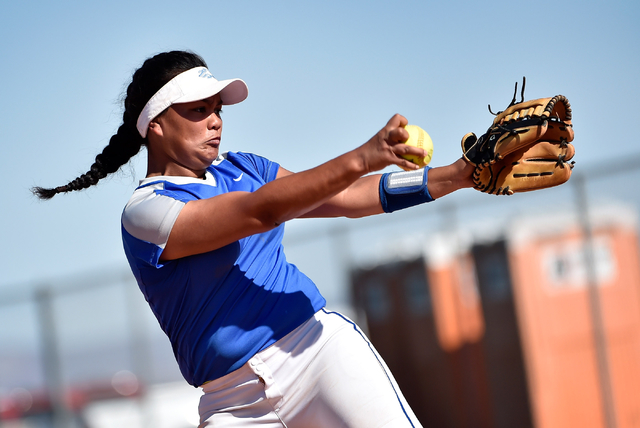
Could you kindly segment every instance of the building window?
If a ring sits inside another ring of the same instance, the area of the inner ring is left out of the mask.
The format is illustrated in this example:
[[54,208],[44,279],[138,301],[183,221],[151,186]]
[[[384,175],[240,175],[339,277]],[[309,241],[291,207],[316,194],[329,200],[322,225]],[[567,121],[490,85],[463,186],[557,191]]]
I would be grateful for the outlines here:
[[[586,246],[581,240],[559,244],[549,245],[542,250],[542,262],[548,282],[552,289],[563,290],[581,289],[587,286],[587,272],[585,261]],[[599,284],[613,280],[616,274],[616,266],[609,239],[599,238],[593,241],[594,273]]]

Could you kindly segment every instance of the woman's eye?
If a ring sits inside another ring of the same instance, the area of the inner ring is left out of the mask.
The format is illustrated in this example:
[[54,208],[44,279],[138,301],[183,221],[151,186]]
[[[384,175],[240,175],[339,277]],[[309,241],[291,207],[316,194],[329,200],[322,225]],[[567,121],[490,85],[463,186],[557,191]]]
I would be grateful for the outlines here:
[[219,109],[217,109],[214,111],[217,116],[221,116],[221,115],[223,111],[220,107]]
[[197,107],[193,110],[196,112],[201,113],[206,113],[206,108],[204,107]]

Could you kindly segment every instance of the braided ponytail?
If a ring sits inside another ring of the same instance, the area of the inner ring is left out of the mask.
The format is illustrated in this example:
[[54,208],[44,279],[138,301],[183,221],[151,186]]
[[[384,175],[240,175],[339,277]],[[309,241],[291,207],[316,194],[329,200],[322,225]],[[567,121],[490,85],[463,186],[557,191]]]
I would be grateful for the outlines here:
[[45,200],[51,199],[55,194],[85,189],[98,183],[99,180],[118,170],[140,151],[142,145],[146,145],[147,140],[140,135],[136,127],[138,116],[148,101],[160,88],[177,75],[192,68],[206,65],[203,59],[194,53],[182,51],[173,51],[159,54],[146,60],[143,64],[134,74],[131,82],[127,89],[124,105],[123,123],[118,129],[117,133],[110,138],[109,143],[96,158],[89,171],[65,185],[53,188],[33,187],[32,192],[39,198]]
[[39,187],[35,187],[31,190],[41,199],[47,200],[52,198],[55,194],[85,189],[93,185],[97,184],[99,180],[116,171],[123,165],[127,163],[132,157],[140,151],[141,147],[145,140],[140,136],[134,126],[135,133],[130,131],[126,122],[119,127],[117,133],[111,137],[108,145],[103,149],[102,153],[97,155],[94,162],[91,166],[89,171],[73,180],[66,185],[50,189]]

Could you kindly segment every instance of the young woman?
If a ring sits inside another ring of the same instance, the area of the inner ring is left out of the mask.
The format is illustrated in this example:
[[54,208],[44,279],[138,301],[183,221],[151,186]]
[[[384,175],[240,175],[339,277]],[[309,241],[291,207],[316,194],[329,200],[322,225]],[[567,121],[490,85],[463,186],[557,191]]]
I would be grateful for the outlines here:
[[[127,91],[122,125],[87,173],[67,185],[51,189],[37,188],[33,191],[44,200],[57,194],[87,188],[125,164],[144,144],[148,155],[148,172],[123,211],[122,230],[125,253],[142,292],[170,340],[182,374],[189,383],[204,390],[199,407],[202,426],[340,427],[415,427],[420,426],[380,356],[355,324],[340,314],[325,309],[325,301],[311,280],[286,261],[281,243],[286,220],[304,217],[361,217],[406,208],[436,199],[460,188],[471,187],[471,166],[461,159],[446,167],[419,169],[400,155],[425,155],[421,149],[405,145],[407,119],[397,114],[367,143],[313,169],[295,174],[260,156],[241,152],[221,153],[221,106],[240,103],[249,93],[242,79],[216,81],[199,55],[175,50],[149,58],[135,73]],[[410,171],[384,174],[369,174],[395,164]]]

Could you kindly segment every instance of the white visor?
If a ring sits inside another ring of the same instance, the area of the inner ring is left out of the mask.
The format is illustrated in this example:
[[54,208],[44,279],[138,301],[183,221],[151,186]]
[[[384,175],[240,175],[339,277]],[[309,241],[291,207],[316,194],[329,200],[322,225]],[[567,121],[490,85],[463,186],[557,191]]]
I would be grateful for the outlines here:
[[247,85],[240,79],[234,79],[217,81],[206,67],[197,67],[177,75],[154,94],[144,107],[137,121],[137,128],[141,136],[145,139],[150,122],[167,108],[173,104],[190,102],[205,99],[220,93],[223,105],[231,105],[243,101],[248,95]]

